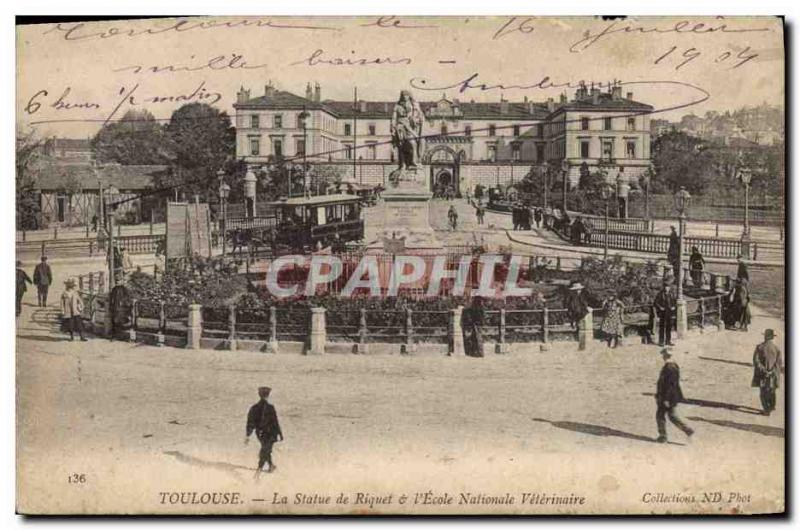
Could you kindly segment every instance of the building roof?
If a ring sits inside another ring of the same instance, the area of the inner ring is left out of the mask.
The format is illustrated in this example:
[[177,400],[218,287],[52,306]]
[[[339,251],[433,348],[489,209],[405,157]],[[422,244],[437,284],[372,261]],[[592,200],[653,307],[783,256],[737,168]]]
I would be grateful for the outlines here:
[[91,145],[89,139],[82,139],[60,138],[53,138],[52,143],[55,148],[61,148],[81,150],[91,150]]
[[[374,118],[379,119],[390,119],[396,101],[360,101],[356,104],[352,101],[342,101],[326,100],[318,102],[281,90],[274,90],[270,96],[261,96],[233,105],[238,109],[262,109],[291,110],[295,109],[324,110],[337,117],[344,119],[356,117],[364,119]],[[519,102],[463,102],[441,99],[437,101],[420,102],[420,106],[426,116],[431,117],[470,119],[543,119],[549,115],[547,103]],[[438,115],[433,111],[439,108],[444,101],[448,108],[457,108],[459,113]]]
[[589,95],[587,97],[559,104],[552,114],[556,114],[562,111],[569,110],[610,110],[621,111],[644,112],[649,112],[653,110],[653,106],[623,97],[616,98],[606,92],[602,92],[597,95],[597,101],[595,102],[594,96]]
[[36,188],[43,191],[65,189],[75,186],[85,190],[97,190],[101,183],[104,188],[112,186],[120,190],[144,190],[152,185],[155,177],[167,172],[167,166],[159,165],[132,165],[128,166],[112,165],[100,166],[96,168],[89,164],[62,164],[51,161],[43,164],[36,183]]

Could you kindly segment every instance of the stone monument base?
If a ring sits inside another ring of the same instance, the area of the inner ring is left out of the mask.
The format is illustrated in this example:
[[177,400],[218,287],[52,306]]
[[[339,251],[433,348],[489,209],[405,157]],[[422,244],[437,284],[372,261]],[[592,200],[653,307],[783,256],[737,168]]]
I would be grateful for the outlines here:
[[381,194],[383,201],[381,205],[384,225],[382,230],[378,231],[378,238],[367,244],[367,253],[418,254],[439,254],[445,249],[429,223],[429,208],[432,195],[420,176],[427,173],[420,167],[393,171],[389,178],[390,182],[389,188]]

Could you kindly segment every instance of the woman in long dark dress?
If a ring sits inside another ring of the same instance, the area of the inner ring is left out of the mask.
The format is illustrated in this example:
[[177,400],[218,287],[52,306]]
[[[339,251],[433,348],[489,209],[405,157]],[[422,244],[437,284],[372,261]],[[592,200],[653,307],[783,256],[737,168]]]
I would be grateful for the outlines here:
[[702,279],[705,262],[703,257],[696,246],[692,246],[691,253],[689,260],[690,273],[694,287],[699,289],[702,288],[703,283]]
[[484,310],[482,306],[482,301],[480,297],[474,297],[472,301],[471,305],[464,310],[462,317],[462,326],[464,341],[465,354],[469,356],[480,357],[484,357],[483,346],[483,340],[481,332],[481,327],[484,322]]

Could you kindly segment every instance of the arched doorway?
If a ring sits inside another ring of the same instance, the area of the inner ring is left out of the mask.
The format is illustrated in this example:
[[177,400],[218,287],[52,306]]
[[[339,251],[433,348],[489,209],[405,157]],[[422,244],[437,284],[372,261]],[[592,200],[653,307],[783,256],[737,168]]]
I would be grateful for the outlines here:
[[441,190],[447,187],[451,187],[456,196],[460,195],[459,168],[458,157],[451,147],[444,145],[438,145],[429,150],[424,159],[425,163],[430,166],[430,190],[434,195],[441,196]]
[[435,174],[433,192],[435,197],[444,197],[448,189],[452,189],[455,193],[456,189],[453,180],[453,175],[449,169],[441,169]]

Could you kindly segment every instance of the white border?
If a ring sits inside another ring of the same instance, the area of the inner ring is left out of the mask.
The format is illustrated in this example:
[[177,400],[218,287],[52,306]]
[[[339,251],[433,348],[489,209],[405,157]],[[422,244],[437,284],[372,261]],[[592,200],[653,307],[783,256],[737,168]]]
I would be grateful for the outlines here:
[[[381,5],[374,1],[322,0],[299,0],[277,3],[230,0],[207,2],[180,0],[127,0],[99,1],[16,0],[1,4],[0,48],[3,79],[0,85],[0,101],[5,109],[6,122],[0,124],[0,156],[3,177],[0,181],[0,210],[4,217],[0,222],[0,248],[12,250],[14,240],[14,199],[13,174],[15,120],[7,118],[15,115],[15,50],[14,15],[184,15],[192,13],[214,15],[291,15],[415,14],[420,15],[473,14],[480,15],[515,14],[561,15],[612,14],[645,15],[785,15],[795,42],[787,51],[789,72],[797,72],[798,56],[796,48],[800,3],[763,0],[749,2],[680,0],[657,2],[610,0],[589,3],[570,0],[543,2],[512,0],[433,2],[429,0],[407,0]],[[0,350],[3,361],[0,400],[0,416],[3,420],[0,440],[3,475],[0,479],[0,519],[5,527],[19,527],[26,521],[14,514],[15,483],[14,368],[13,339],[15,332],[10,289],[0,310],[0,337],[6,338],[6,347]],[[172,524],[198,524],[198,520],[119,521],[102,523],[156,529]],[[522,520],[516,522],[548,527],[578,526],[590,521]],[[788,105],[792,112],[788,119],[791,141],[790,152],[797,153],[798,140],[795,128],[796,104],[791,100]],[[699,522],[659,520],[660,524],[689,528],[708,523],[730,524],[734,521],[714,519]],[[311,520],[264,521],[248,520],[239,523],[278,526],[315,524]],[[0,277],[5,278],[9,287],[13,267],[12,258],[8,256],[0,262]],[[400,525],[455,524],[452,520],[428,520],[401,520]],[[791,365],[791,382],[796,383],[797,369],[793,351],[787,351],[786,356]],[[796,339],[800,321],[795,313],[786,328]],[[786,418],[786,426],[792,426],[798,403],[796,387],[793,391],[792,416]],[[797,264],[796,225],[792,222],[792,261]],[[797,456],[798,433],[796,428],[791,428],[793,456]],[[617,518],[602,524],[649,523],[641,519],[626,521]],[[472,520],[472,524],[499,525],[509,521]],[[795,203],[800,195],[800,187],[795,183],[789,203]],[[798,511],[798,494],[795,486],[790,504]],[[791,299],[796,300],[799,287],[792,281]],[[216,527],[231,523],[217,520],[203,522]],[[84,525],[88,520],[64,520],[67,524]],[[795,170],[786,179],[793,183]],[[766,525],[769,521],[759,520],[756,525]],[[369,527],[382,521],[369,521]]]

